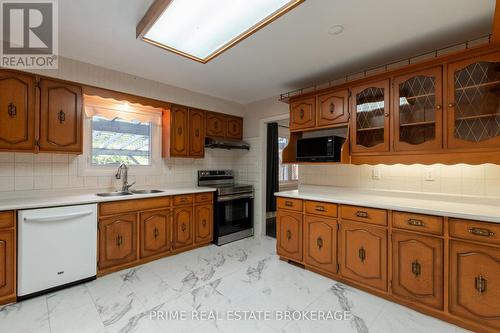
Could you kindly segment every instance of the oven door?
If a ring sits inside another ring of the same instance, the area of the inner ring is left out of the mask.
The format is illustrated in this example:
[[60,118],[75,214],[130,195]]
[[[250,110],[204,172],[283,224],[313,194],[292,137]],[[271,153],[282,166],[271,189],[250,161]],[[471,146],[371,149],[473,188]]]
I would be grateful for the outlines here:
[[[216,204],[215,229],[215,240],[218,245],[253,235],[253,195],[241,198],[227,199],[224,197],[219,197]],[[241,234],[241,238],[237,236]]]

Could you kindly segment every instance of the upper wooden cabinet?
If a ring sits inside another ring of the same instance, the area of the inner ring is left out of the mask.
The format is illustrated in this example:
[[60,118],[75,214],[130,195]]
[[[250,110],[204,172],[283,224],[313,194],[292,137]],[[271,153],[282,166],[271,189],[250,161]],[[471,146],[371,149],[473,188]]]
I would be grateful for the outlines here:
[[448,148],[500,148],[500,52],[452,63],[448,67]]
[[189,155],[193,157],[204,157],[205,131],[205,112],[201,110],[191,109],[189,111]]
[[342,90],[325,94],[319,95],[317,99],[318,106],[317,109],[316,126],[318,127],[329,126],[343,123],[347,123],[349,120],[349,109],[348,105],[349,93],[347,89]]
[[231,116],[227,117],[227,137],[230,138],[238,139],[242,139],[242,134],[243,130],[242,126],[243,122],[242,118],[236,117],[229,117]]
[[35,78],[31,76],[19,74],[7,71],[0,71],[0,150],[34,151],[35,147]]
[[173,105],[171,111],[171,135],[170,152],[171,156],[178,157],[185,157],[189,154],[189,149],[188,145],[189,137],[188,128],[189,124],[188,120],[189,116],[188,108],[186,107]]
[[389,99],[390,93],[389,79],[353,87],[351,108],[352,112],[351,126],[352,152],[385,152],[389,151],[390,115],[390,101]]
[[293,101],[290,105],[290,130],[300,130],[307,129],[315,127],[316,123],[316,97],[311,97],[307,98]]
[[56,81],[42,79],[40,82],[40,92],[41,96],[40,109],[40,124],[39,145],[40,151],[49,152],[69,152],[82,153],[82,90],[80,86],[76,86]]
[[393,82],[394,92],[393,102],[394,128],[394,151],[431,150],[442,149],[443,118],[442,111],[443,96],[442,95],[442,74],[441,67],[434,68],[396,77]]
[[243,135],[243,119],[239,117],[213,112],[206,112],[206,136],[211,137],[215,137],[235,139],[242,139]]
[[206,135],[216,137],[225,137],[227,134],[227,121],[226,117],[222,114],[217,113],[213,112],[207,112],[206,117]]

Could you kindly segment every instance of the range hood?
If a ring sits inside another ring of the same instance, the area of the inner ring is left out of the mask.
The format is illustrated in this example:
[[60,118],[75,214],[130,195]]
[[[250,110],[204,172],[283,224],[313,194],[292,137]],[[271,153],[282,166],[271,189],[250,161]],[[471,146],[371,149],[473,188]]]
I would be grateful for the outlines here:
[[224,138],[206,137],[205,140],[205,147],[215,149],[213,148],[228,149],[244,149],[248,150],[250,149],[250,145],[246,142],[242,140]]

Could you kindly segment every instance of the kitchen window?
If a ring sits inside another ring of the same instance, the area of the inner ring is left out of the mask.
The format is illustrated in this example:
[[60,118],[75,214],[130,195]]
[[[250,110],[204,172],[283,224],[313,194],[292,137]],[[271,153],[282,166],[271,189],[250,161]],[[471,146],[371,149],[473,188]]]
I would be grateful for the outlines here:
[[280,136],[278,138],[279,164],[279,182],[280,190],[291,189],[296,189],[298,185],[298,164],[283,164],[282,154],[284,149],[288,144],[288,137]]
[[128,164],[132,174],[161,173],[161,123],[162,113],[161,109],[92,96],[85,96],[85,123],[84,134],[85,140],[84,155],[80,170],[83,175],[103,174],[115,169],[122,163]]

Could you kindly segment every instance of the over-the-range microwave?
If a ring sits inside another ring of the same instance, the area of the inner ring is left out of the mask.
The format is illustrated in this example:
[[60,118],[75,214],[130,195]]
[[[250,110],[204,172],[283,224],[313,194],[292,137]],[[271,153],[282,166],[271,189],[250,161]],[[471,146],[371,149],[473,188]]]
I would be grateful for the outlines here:
[[342,145],[344,144],[345,138],[337,136],[326,136],[324,137],[305,138],[297,140],[297,155],[297,161],[314,162],[340,162]]

